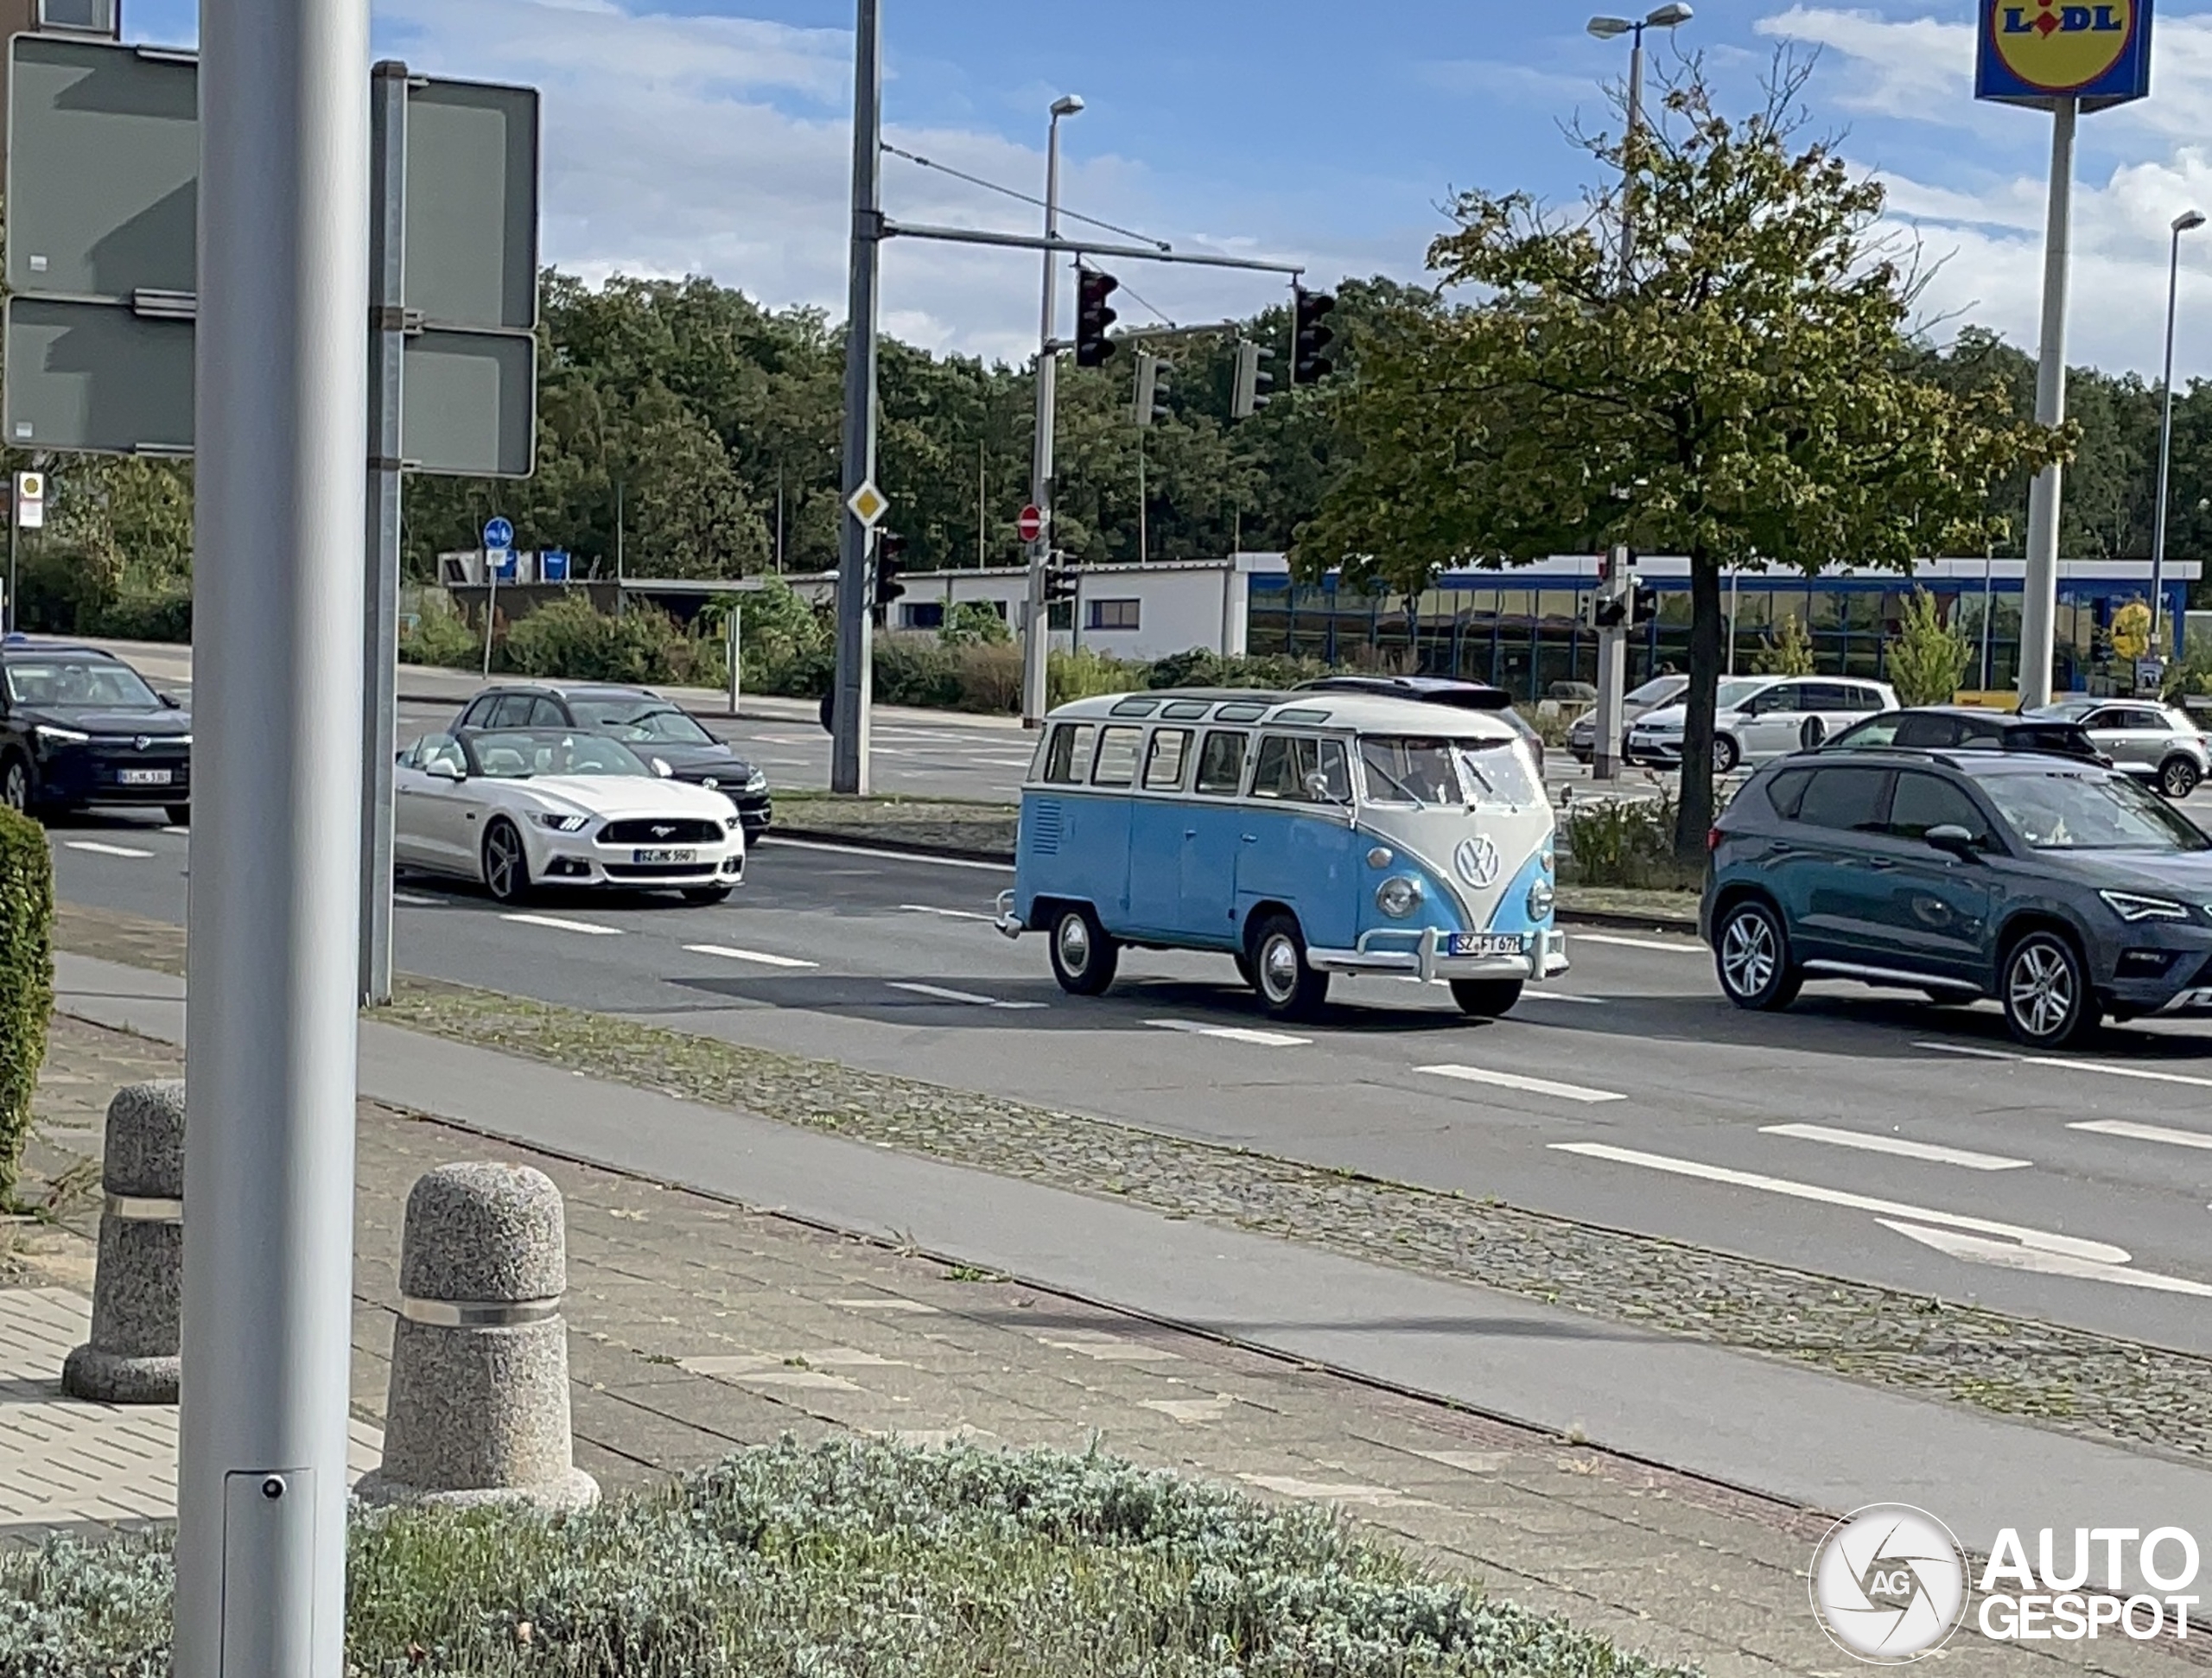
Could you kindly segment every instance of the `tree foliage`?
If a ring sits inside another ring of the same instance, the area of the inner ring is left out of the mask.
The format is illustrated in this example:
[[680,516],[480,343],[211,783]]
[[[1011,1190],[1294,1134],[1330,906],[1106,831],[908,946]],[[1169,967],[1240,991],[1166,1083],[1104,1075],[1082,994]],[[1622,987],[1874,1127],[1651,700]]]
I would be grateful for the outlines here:
[[1945,704],[1954,702],[1974,656],[1974,647],[1962,632],[1943,620],[1938,601],[1924,588],[1916,588],[1903,604],[1897,634],[1886,649],[1885,671],[1902,702],[1909,706]]
[[[1718,111],[1694,60],[1665,93],[1659,123],[1630,139],[1592,138],[1592,157],[1628,183],[1561,215],[1519,194],[1465,193],[1428,258],[1445,290],[1463,289],[1477,301],[1403,308],[1387,321],[1338,414],[1353,456],[1298,543],[1298,563],[1309,574],[1348,556],[1352,567],[1411,594],[1446,565],[1500,565],[1613,544],[1689,557],[1693,611],[1679,849],[1697,849],[1711,820],[1713,697],[1722,661],[1722,568],[1781,564],[1811,572],[1841,563],[1905,567],[1921,555],[1978,550],[2001,528],[1989,512],[1990,482],[2057,456],[2067,439],[2019,420],[1999,385],[1951,386],[1921,377],[1909,330],[1916,276],[1877,232],[1884,189],[1849,170],[1828,142],[1802,138],[1796,108],[1803,72],[1780,59],[1763,105],[1739,120]],[[1632,268],[1617,266],[1620,215],[1632,199],[1637,232]]]

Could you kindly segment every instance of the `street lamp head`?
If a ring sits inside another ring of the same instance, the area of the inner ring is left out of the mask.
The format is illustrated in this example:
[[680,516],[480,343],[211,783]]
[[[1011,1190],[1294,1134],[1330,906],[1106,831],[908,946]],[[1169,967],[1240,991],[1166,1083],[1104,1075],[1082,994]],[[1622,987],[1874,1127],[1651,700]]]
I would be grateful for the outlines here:
[[1056,118],[1074,115],[1085,109],[1085,103],[1079,96],[1067,95],[1057,99],[1050,108],[1050,114]]
[[2194,209],[2190,209],[2176,217],[2171,225],[2173,232],[2177,234],[2201,227],[2206,224],[2207,217],[2202,212]]
[[1630,20],[1602,16],[1591,18],[1586,27],[1590,35],[1600,39],[1611,39],[1629,33],[1635,26]]
[[1690,21],[1694,14],[1691,5],[1676,3],[1662,4],[1649,13],[1644,21],[1647,26],[1654,28],[1671,29]]

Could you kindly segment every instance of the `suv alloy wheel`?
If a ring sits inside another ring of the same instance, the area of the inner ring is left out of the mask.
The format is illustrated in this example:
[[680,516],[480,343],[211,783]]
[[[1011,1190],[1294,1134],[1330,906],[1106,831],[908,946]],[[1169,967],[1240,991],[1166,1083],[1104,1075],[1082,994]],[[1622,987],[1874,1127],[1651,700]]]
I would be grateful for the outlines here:
[[1713,933],[1716,971],[1723,990],[1736,1006],[1758,1012],[1788,1007],[1800,992],[1803,976],[1789,963],[1787,934],[1777,913],[1764,901],[1753,898],[1738,901],[1721,918]]

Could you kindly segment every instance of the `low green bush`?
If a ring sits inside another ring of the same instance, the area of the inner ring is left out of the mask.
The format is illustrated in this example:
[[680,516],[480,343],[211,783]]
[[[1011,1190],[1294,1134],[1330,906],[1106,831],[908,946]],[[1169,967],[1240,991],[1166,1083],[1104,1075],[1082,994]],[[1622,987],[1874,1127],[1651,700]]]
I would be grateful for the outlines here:
[[1149,685],[1150,666],[1141,663],[1122,660],[1085,648],[1069,652],[1053,651],[1049,657],[1047,685],[1048,704],[1054,707],[1086,696],[1142,690]]
[[700,677],[715,680],[712,661],[700,657],[700,645],[663,611],[635,606],[619,616],[602,614],[579,594],[550,603],[515,621],[496,650],[499,666],[518,675],[638,683],[682,683]]
[[191,641],[192,596],[188,584],[143,593],[126,592],[93,613],[84,632],[117,639],[187,645]]
[[[359,1675],[561,1675],[563,1678],[727,1678],[765,1673],[833,1678],[1656,1678],[1670,1672],[1567,1624],[1435,1579],[1319,1510],[1269,1509],[1237,1494],[1090,1455],[915,1451],[882,1443],[786,1444],[742,1453],[665,1491],[622,1498],[558,1522],[504,1512],[404,1511],[354,1518],[348,1576],[347,1668]],[[167,1535],[90,1547],[67,1541],[0,1554],[0,1678],[167,1678],[173,1581]]]
[[22,1150],[32,1125],[32,1103],[45,1051],[52,1005],[54,893],[51,855],[43,828],[27,817],[0,807],[0,1205],[13,1206]]
[[1674,792],[1668,791],[1650,799],[1585,798],[1572,800],[1559,812],[1558,828],[1561,852],[1560,874],[1562,883],[1613,888],[1675,890],[1694,889],[1701,881],[1701,870],[1676,858],[1673,844],[1678,807]]
[[1329,668],[1320,661],[1285,655],[1224,655],[1208,649],[1195,649],[1159,658],[1150,664],[1147,685],[1154,688],[1203,687],[1286,689],[1326,674]]
[[483,650],[481,633],[455,613],[440,610],[424,610],[411,622],[403,622],[398,639],[398,658],[404,663],[453,668],[480,668]]

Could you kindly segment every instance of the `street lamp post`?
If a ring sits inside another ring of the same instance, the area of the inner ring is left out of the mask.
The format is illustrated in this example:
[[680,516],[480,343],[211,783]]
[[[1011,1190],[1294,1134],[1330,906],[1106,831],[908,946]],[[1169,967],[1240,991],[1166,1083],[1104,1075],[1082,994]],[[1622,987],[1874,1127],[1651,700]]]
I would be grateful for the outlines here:
[[[1691,19],[1692,7],[1682,3],[1660,5],[1639,21],[1599,15],[1588,21],[1588,33],[1600,39],[1616,39],[1624,35],[1632,38],[1624,141],[1618,283],[1624,292],[1629,286],[1634,249],[1635,147],[1643,123],[1643,33],[1648,28],[1673,29]],[[1624,718],[1628,628],[1625,621],[1603,624],[1599,631],[1597,724],[1593,745],[1592,779],[1612,781],[1618,773]],[[1603,597],[1611,603],[1632,598],[1629,550],[1623,543],[1611,548]]]
[[[1023,716],[1028,726],[1037,726],[1048,705],[1049,607],[1046,600],[1046,569],[1052,543],[1051,492],[1052,486],[1057,362],[1056,321],[1057,252],[1048,249],[1044,255],[1039,353],[1035,373],[1036,410],[1031,501],[1043,515],[1038,536],[1028,546],[1027,610],[1024,627]],[[1069,94],[1051,105],[1048,134],[1045,230],[1048,241],[1058,236],[1059,129],[1061,120],[1085,109],[1081,98]]]
[[2175,218],[2171,226],[2169,294],[2164,348],[2163,395],[2152,558],[2152,655],[2160,657],[2163,645],[2163,573],[2167,530],[2171,442],[2173,404],[2172,382],[2177,293],[2179,240],[2182,233],[2204,226],[2207,219],[2204,213],[2193,208]]

